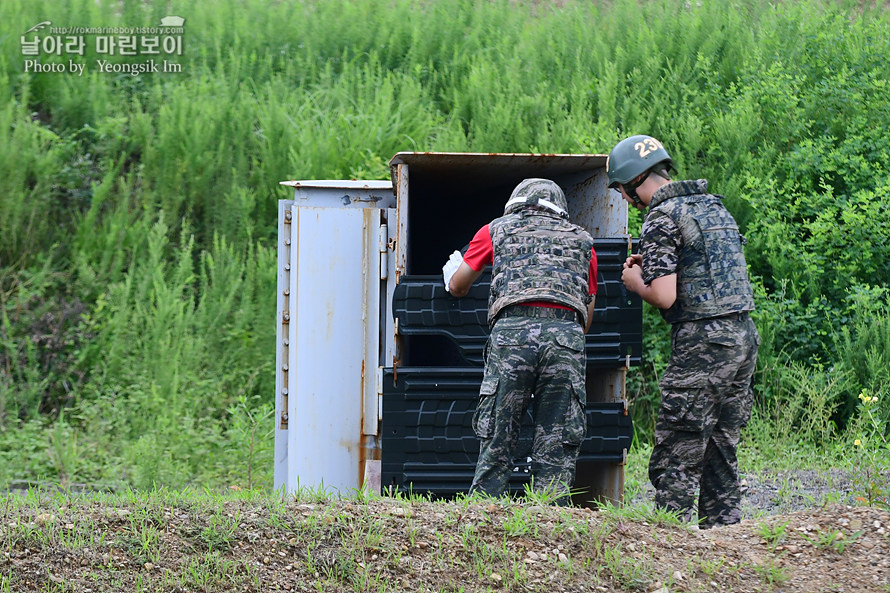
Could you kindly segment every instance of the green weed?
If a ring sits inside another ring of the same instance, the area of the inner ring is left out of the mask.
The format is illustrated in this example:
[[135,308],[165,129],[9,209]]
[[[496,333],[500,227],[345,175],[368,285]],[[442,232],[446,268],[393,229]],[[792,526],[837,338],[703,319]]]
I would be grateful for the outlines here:
[[510,510],[510,515],[504,518],[502,524],[505,531],[510,537],[516,537],[528,534],[536,535],[537,531],[535,518],[530,509],[519,506],[512,506]]
[[786,529],[788,525],[787,521],[783,522],[777,523],[771,525],[765,522],[758,524],[756,531],[759,536],[769,545],[770,549],[774,550],[779,545],[784,542],[786,535]]
[[224,515],[219,510],[210,516],[207,526],[203,528],[200,534],[200,539],[207,547],[209,553],[215,550],[227,551],[230,547],[239,523],[238,517],[232,517]]
[[699,571],[708,577],[708,579],[713,579],[719,575],[726,566],[726,558],[722,556],[718,558],[709,559],[697,557],[689,561],[690,572],[695,573],[693,572]]
[[789,582],[791,575],[790,569],[779,565],[775,559],[771,558],[762,564],[753,566],[754,571],[759,574],[764,583],[772,587],[781,586]]
[[620,587],[632,590],[640,590],[645,588],[652,580],[653,571],[650,563],[644,560],[636,559],[625,553],[621,546],[607,547],[601,548],[600,559],[602,564],[597,573],[610,576]]
[[853,482],[857,489],[857,500],[871,506],[879,506],[890,509],[890,453],[890,440],[885,434],[890,423],[880,418],[880,407],[883,394],[871,395],[869,391],[864,390],[858,396],[859,404],[856,416],[849,430],[850,435],[854,436],[852,457],[853,463]]
[[830,530],[819,533],[816,537],[812,538],[806,535],[802,536],[817,548],[822,550],[833,551],[839,554],[843,553],[847,546],[854,542],[862,533],[861,531],[848,535],[839,530]]
[[647,501],[642,503],[633,505],[615,505],[610,502],[601,503],[600,509],[605,515],[614,521],[624,519],[624,520],[641,521],[651,524],[666,526],[690,526],[687,522],[683,520],[679,512],[669,510],[658,507],[651,502]]

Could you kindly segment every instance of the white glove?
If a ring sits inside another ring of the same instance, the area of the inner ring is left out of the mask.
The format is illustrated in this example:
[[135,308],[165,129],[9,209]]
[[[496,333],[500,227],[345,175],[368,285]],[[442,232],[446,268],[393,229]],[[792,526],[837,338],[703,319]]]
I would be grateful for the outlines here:
[[459,251],[455,250],[450,256],[449,259],[442,268],[445,288],[450,294],[449,284],[452,277],[463,262],[463,258]]

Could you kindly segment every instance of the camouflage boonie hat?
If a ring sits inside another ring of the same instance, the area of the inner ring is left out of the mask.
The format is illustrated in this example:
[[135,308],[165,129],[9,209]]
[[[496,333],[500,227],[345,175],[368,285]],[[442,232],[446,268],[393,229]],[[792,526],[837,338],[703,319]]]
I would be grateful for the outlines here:
[[513,191],[505,206],[504,214],[510,214],[518,211],[527,206],[538,206],[549,210],[565,218],[569,217],[567,203],[563,190],[552,180],[537,178],[528,178],[519,183]]

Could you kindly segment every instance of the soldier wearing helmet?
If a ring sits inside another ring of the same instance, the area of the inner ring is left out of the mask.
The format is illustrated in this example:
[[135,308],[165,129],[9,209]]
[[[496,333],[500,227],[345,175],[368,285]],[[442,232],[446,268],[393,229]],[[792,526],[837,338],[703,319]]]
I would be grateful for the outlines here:
[[607,163],[609,186],[620,191],[625,200],[642,210],[648,210],[641,230],[640,253],[627,258],[621,278],[626,287],[657,308],[671,327],[671,357],[660,383],[662,398],[655,429],[655,442],[649,465],[649,476],[656,490],[656,504],[691,519],[697,489],[697,521],[704,527],[736,523],[740,520],[740,488],[736,455],[741,429],[749,419],[753,402],[752,381],[760,338],[748,312],[755,309],[743,251],[743,240],[735,221],[722,202],[722,197],[707,193],[707,180],[671,181],[670,173],[674,163],[661,143],[651,136],[639,135],[624,139],[611,150]]
[[488,264],[492,265],[488,320],[491,332],[485,355],[485,367],[473,427],[482,444],[471,489],[497,497],[506,491],[518,445],[522,419],[529,408],[536,423],[532,454],[533,489],[538,492],[548,492],[565,504],[574,479],[578,453],[586,432],[585,333],[589,328],[596,290],[597,263],[591,235],[581,227],[569,222],[567,203],[562,189],[551,180],[532,178],[519,183],[505,205],[504,215],[479,229],[463,257],[456,251],[443,268],[446,289],[455,297],[463,297]]

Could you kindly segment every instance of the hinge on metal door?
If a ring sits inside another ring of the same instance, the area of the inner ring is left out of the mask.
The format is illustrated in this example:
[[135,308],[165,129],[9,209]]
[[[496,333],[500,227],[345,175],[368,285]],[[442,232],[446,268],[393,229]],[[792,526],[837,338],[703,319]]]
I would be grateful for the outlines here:
[[384,280],[388,278],[388,227],[385,223],[380,225],[378,235],[379,268],[380,270],[380,279]]
[[383,385],[384,369],[382,366],[377,369],[376,385],[377,401],[378,405],[377,407],[378,423],[382,422],[383,404]]
[[284,255],[284,286],[283,293],[285,306],[281,318],[281,328],[282,342],[280,350],[281,354],[281,399],[282,403],[279,421],[279,429],[284,430],[288,429],[289,420],[288,415],[289,407],[288,403],[289,369],[288,365],[289,357],[289,338],[290,308],[289,310],[290,296],[291,253],[292,247],[291,242],[293,214],[289,206],[284,211],[283,229]]

